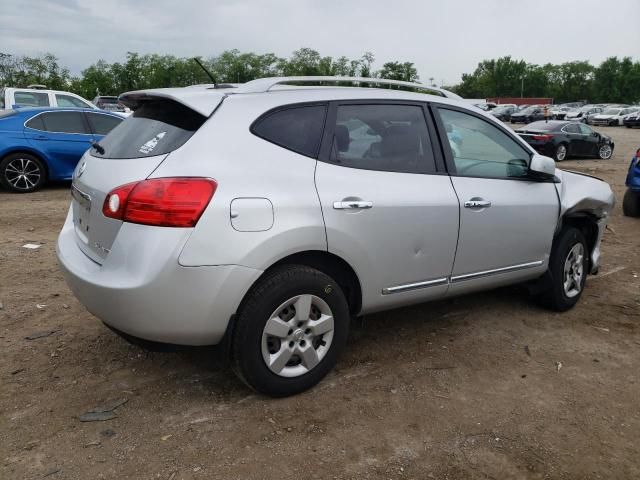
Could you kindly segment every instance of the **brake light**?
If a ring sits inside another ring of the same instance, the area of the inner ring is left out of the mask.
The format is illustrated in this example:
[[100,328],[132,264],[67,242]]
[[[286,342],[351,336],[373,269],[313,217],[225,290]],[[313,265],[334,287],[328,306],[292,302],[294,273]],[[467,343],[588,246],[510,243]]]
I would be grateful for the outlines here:
[[133,223],[156,226],[175,227],[191,227],[195,226],[211,199],[217,188],[217,183],[214,179],[183,177],[165,178],[151,179],[123,185],[109,192],[104,201],[102,211],[106,217]]
[[542,141],[547,141],[552,139],[553,137],[553,135],[549,134],[545,134],[543,135],[533,135],[533,137],[531,137],[535,140]]

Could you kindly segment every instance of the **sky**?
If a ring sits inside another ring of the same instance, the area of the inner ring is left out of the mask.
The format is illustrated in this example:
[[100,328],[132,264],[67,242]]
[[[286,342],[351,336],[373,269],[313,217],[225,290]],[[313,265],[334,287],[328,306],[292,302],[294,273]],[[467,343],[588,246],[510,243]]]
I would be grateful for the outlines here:
[[314,48],[324,56],[359,58],[366,50],[374,53],[376,70],[386,61],[410,61],[416,65],[421,81],[448,85],[460,82],[462,73],[471,73],[481,60],[507,55],[538,64],[582,60],[597,64],[609,56],[630,56],[640,61],[640,0],[251,0],[2,0],[0,11],[0,52],[20,55],[53,52],[74,75],[101,58],[109,62],[123,61],[127,51],[209,57],[230,49],[287,56],[300,47]]

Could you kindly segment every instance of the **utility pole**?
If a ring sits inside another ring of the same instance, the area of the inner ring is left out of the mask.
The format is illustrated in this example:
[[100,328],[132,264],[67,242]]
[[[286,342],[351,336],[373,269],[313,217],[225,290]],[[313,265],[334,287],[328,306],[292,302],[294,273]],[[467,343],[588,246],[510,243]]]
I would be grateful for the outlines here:
[[524,76],[521,76],[521,98],[523,98],[524,84]]

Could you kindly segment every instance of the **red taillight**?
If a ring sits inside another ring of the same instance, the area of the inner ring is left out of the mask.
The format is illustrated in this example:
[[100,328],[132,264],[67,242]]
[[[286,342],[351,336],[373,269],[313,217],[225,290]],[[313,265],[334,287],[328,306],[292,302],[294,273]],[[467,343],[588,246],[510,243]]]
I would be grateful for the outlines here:
[[162,178],[146,180],[121,186],[113,190],[106,196],[102,209],[104,216],[128,222],[155,226],[178,227],[194,227],[217,189],[217,184],[213,179],[180,177],[177,178]]
[[535,140],[542,141],[547,141],[552,139],[553,137],[553,135],[549,134],[544,134],[542,135],[533,135],[533,137],[531,137]]

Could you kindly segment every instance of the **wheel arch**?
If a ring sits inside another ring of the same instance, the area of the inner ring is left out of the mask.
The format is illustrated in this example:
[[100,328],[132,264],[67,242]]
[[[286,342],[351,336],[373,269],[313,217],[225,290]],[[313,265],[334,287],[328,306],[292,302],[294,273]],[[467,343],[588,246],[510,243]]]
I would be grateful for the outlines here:
[[584,235],[589,253],[588,258],[590,271],[592,267],[592,255],[597,243],[599,231],[598,222],[598,218],[594,215],[588,212],[580,211],[576,211],[564,215],[555,234],[554,241],[557,239],[561,231],[567,227],[573,227],[578,229]]
[[356,315],[361,310],[362,304],[362,287],[358,276],[352,266],[339,256],[327,251],[317,250],[308,250],[291,254],[278,260],[265,270],[263,274],[257,281],[270,271],[283,265],[304,265],[321,271],[335,280],[343,290],[349,305],[349,309],[352,315]]
[[20,154],[18,153],[28,154],[33,156],[40,160],[43,165],[45,172],[45,181],[48,181],[50,177],[50,170],[49,165],[47,159],[43,156],[41,152],[22,146],[11,150],[6,150],[2,152],[2,155],[0,155],[0,163],[7,157],[14,154]]

